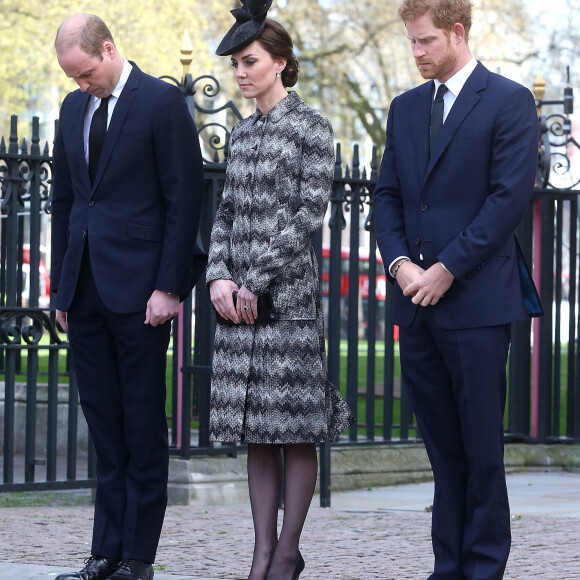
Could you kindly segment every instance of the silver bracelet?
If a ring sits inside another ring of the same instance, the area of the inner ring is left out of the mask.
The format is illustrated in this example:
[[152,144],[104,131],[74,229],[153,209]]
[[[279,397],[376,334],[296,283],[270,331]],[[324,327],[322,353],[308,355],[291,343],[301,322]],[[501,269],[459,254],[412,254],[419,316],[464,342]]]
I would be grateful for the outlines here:
[[409,258],[404,258],[400,260],[393,271],[393,278],[396,279],[397,273],[402,264],[411,259]]

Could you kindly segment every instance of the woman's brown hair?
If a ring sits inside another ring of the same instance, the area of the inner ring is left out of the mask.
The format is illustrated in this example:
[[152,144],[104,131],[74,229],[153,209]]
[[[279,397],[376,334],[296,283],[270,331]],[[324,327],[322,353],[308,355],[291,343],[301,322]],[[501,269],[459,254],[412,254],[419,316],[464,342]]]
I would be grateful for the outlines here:
[[293,42],[289,34],[281,24],[267,17],[264,28],[257,40],[260,44],[270,55],[274,60],[278,59],[282,59],[286,60],[286,65],[284,69],[281,73],[281,79],[284,87],[291,87],[295,85],[298,79],[299,69],[299,63],[293,51]]

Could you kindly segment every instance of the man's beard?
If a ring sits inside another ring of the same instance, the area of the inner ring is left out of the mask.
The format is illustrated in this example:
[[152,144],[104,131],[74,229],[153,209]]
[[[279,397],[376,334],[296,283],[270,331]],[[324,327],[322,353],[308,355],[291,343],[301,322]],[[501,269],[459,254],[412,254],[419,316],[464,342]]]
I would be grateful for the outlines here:
[[[458,60],[458,57],[456,53],[452,48],[451,43],[448,41],[447,49],[439,60],[431,60],[429,68],[424,70],[418,67],[422,77],[426,79],[439,79],[447,75],[450,71],[454,70]],[[419,65],[421,61],[417,61],[416,64]]]

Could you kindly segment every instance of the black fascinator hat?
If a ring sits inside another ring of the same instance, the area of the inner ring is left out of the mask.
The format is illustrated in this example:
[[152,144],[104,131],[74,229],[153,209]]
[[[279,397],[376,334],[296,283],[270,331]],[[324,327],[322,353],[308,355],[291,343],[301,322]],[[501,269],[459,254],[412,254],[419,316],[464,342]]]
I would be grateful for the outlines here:
[[231,10],[232,15],[235,17],[236,21],[227,33],[220,43],[216,51],[216,55],[221,56],[225,56],[230,55],[246,47],[259,37],[264,27],[267,13],[272,4],[272,0],[241,0],[242,7]]

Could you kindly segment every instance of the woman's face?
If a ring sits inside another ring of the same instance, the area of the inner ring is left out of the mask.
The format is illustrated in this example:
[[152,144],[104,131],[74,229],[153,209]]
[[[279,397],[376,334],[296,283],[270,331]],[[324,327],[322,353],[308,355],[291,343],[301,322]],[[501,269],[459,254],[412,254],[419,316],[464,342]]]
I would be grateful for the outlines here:
[[258,41],[255,41],[245,48],[231,55],[232,66],[234,67],[236,79],[243,95],[247,99],[253,98],[260,99],[266,97],[272,91],[281,87],[281,79],[275,75],[282,71],[285,65],[285,60],[274,60],[270,54],[261,45]]

